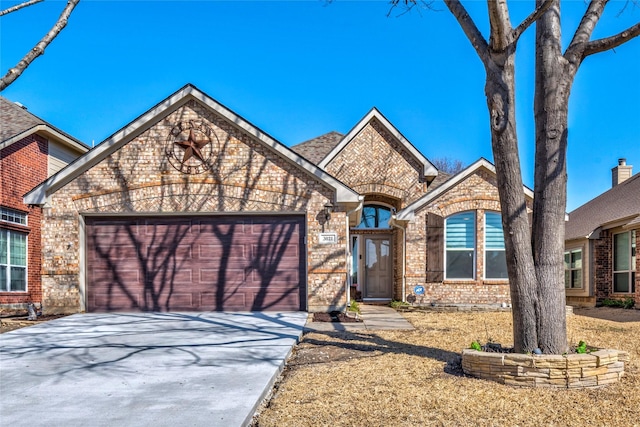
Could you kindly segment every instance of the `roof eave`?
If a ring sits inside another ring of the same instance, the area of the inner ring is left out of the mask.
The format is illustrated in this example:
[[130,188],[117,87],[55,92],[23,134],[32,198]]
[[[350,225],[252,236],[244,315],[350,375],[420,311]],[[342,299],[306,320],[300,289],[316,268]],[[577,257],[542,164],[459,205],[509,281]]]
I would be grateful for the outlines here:
[[60,142],[65,145],[75,150],[83,153],[89,151],[90,147],[78,141],[73,139],[51,127],[45,124],[39,124],[19,133],[8,139],[0,143],[0,150],[4,149],[17,142],[35,133],[41,133],[48,137]]
[[[428,193],[396,214],[398,220],[414,221],[415,216],[415,212],[430,202],[451,189],[478,170],[482,168],[486,169],[494,174],[496,173],[494,164],[483,158],[482,157],[462,171],[452,177],[434,190]],[[523,193],[532,200],[534,195],[532,190],[525,186],[523,186]]]
[[288,160],[302,168],[322,181],[328,184],[336,190],[336,203],[357,203],[359,195],[322,169],[309,161],[272,137],[214,100],[191,85],[193,90],[190,94],[199,101],[205,104],[214,110],[219,114],[272,149],[280,154]]
[[144,131],[143,125],[155,121],[170,108],[176,109],[188,101],[188,85],[181,89],[123,128],[106,139],[92,150],[88,152],[30,191],[24,197],[24,204],[43,205],[46,201],[47,197],[91,167],[98,163],[122,145],[136,137]]
[[286,147],[264,132],[208,96],[192,85],[188,84],[158,104],[91,150],[23,196],[26,204],[40,205],[46,203],[47,197],[105,158],[117,149],[141,134],[148,128],[147,124],[152,124],[194,99],[205,105],[227,120],[281,155],[286,159],[314,176],[335,190],[337,203],[358,202],[358,194],[326,172]]
[[381,122],[384,127],[406,148],[415,159],[423,165],[423,175],[430,181],[438,175],[438,169],[419,151],[402,134],[375,106],[340,140],[340,141],[318,165],[324,169],[328,164],[370,121],[374,118]]

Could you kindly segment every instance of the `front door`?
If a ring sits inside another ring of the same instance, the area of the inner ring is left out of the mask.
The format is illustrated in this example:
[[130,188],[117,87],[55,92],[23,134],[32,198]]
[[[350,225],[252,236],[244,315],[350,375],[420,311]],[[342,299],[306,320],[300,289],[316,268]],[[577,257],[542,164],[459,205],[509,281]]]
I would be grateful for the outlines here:
[[392,295],[392,284],[393,280],[391,248],[391,240],[390,236],[364,236],[364,246],[365,261],[364,266],[365,280],[363,292],[363,298],[378,299],[391,299]]

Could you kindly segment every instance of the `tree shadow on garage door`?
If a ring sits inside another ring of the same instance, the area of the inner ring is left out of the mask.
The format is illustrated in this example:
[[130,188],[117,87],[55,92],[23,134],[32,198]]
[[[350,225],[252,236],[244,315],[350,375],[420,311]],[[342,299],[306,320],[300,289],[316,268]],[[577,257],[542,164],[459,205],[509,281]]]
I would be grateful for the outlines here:
[[125,311],[133,309],[145,311],[208,310],[218,311],[302,310],[306,301],[305,288],[304,217],[279,216],[230,216],[198,217],[187,218],[141,217],[133,219],[107,218],[87,218],[88,266],[87,268],[89,311]]

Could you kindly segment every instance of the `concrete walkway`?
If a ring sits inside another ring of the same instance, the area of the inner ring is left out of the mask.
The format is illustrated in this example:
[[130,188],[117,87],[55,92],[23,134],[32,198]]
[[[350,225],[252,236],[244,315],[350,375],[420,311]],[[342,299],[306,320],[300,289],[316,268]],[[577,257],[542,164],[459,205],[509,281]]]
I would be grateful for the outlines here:
[[322,332],[345,331],[385,330],[411,330],[415,329],[411,324],[394,309],[386,305],[360,304],[361,316],[363,322],[351,323],[329,322],[312,322],[313,317],[311,313],[305,326],[305,332],[318,331]]

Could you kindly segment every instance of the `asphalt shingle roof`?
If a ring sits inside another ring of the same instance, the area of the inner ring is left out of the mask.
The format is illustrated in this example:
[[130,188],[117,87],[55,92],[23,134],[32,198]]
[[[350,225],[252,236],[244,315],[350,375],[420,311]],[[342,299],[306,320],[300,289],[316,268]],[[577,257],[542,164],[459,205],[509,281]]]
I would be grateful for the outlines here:
[[333,131],[328,133],[290,147],[293,151],[315,164],[317,164],[329,154],[333,148],[335,148],[343,137],[344,135],[335,131]]
[[430,184],[428,190],[429,191],[431,191],[435,189],[443,184],[455,175],[456,174],[451,174],[440,170],[439,169],[438,174],[435,178]]
[[46,122],[29,112],[25,109],[1,96],[0,98],[0,142],[6,141],[8,139],[40,124],[47,124]]
[[30,130],[39,125],[44,125],[58,133],[83,146],[89,148],[85,143],[64,132],[15,103],[1,96],[0,97],[0,143],[6,141],[15,136]]
[[631,218],[629,223],[640,223],[640,172],[569,213],[569,219],[565,224],[565,240],[569,240],[587,237],[596,229],[600,226],[614,221],[626,218]]

